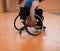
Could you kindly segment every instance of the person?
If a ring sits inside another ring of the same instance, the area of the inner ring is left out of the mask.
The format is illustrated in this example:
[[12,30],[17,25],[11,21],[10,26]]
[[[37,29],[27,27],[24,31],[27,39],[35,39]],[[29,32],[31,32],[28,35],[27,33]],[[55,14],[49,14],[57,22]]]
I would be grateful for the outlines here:
[[[36,24],[36,20],[34,16],[35,14],[35,9],[38,5],[39,7],[39,2],[42,2],[44,0],[26,0],[25,4],[24,5],[25,9],[27,6],[30,11],[30,17],[31,15],[30,19],[32,20],[27,24],[31,26],[37,25]],[[21,4],[23,1],[24,0],[19,0],[18,4]]]

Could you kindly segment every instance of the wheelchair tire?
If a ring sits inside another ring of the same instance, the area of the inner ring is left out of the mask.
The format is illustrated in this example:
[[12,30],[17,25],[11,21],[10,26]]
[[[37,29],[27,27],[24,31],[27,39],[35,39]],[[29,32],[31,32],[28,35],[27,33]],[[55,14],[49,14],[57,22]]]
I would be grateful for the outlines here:
[[15,29],[19,31],[20,29],[21,28],[17,28],[16,23],[16,22],[20,15],[18,15],[14,20],[14,25]]
[[[25,22],[25,28],[28,33],[33,36],[37,36],[41,34],[43,26],[43,22],[41,17],[39,15],[35,14],[35,18],[39,19],[42,27],[40,33],[33,33],[29,31],[27,24],[27,19]],[[26,18],[28,19],[30,16],[30,15]],[[30,28],[31,28],[31,27],[30,26]]]

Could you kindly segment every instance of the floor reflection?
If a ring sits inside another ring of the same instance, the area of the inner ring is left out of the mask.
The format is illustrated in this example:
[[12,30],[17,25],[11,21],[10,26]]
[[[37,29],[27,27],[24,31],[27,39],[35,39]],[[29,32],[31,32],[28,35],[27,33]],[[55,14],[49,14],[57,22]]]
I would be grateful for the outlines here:
[[[47,35],[46,34],[45,32],[42,32],[42,34],[38,36],[30,36],[30,35],[25,36],[25,39],[24,37],[20,38],[24,40],[24,44],[22,41],[22,47],[20,44],[20,48],[22,49],[19,50],[24,51],[40,51],[41,50],[42,51],[43,49],[44,42],[43,41],[43,36]],[[29,36],[29,39],[28,37]]]

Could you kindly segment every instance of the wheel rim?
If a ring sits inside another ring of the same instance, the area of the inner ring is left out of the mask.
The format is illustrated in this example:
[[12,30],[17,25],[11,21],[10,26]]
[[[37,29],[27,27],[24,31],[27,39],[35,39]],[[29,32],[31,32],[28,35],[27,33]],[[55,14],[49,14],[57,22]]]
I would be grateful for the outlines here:
[[[27,27],[27,26],[26,24],[26,29],[29,34],[35,36],[40,35],[41,34],[41,30],[36,29],[33,27]],[[41,17],[38,16],[40,15],[35,14],[35,19],[37,16],[40,20],[41,22],[41,26],[43,26],[42,20]],[[28,16],[27,19],[28,20],[30,16]],[[27,20],[26,23],[27,25]]]

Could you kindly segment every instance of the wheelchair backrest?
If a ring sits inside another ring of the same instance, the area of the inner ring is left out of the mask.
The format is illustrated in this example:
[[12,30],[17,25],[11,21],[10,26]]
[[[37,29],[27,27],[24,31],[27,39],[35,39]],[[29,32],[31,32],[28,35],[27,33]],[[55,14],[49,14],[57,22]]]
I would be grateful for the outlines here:
[[20,7],[20,12],[21,16],[26,16],[30,13],[29,12],[28,8]]

